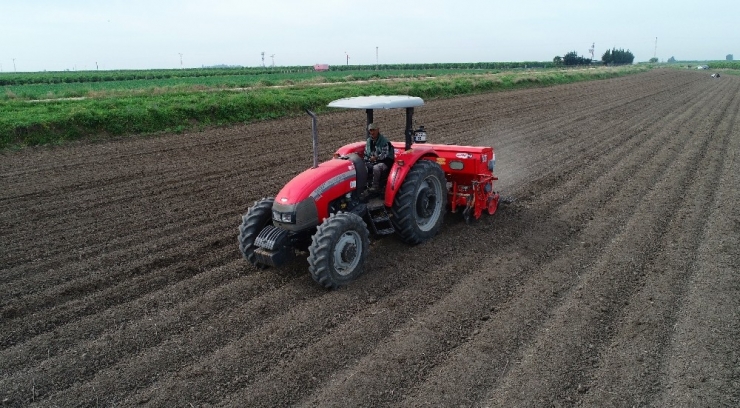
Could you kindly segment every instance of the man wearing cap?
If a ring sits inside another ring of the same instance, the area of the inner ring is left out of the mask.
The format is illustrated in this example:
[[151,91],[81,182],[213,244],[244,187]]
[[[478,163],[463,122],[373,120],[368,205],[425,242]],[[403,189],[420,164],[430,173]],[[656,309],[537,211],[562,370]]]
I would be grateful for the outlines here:
[[372,185],[369,192],[372,194],[378,194],[380,191],[380,183],[381,175],[389,170],[393,163],[394,159],[394,152],[393,147],[389,141],[379,132],[379,128],[376,124],[372,123],[368,125],[369,136],[367,139],[364,156],[368,171],[368,174],[372,174]]

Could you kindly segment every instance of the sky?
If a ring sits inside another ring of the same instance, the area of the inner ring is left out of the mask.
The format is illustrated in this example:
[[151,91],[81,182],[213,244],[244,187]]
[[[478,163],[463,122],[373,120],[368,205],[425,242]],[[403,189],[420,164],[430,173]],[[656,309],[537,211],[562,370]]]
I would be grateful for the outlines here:
[[740,61],[740,0],[509,0],[373,0],[62,0],[0,0],[0,72],[17,72],[82,70],[197,68],[218,65],[250,66],[345,65],[476,62],[548,61],[571,51],[588,58],[593,44],[595,59],[600,59],[605,51],[612,48],[630,50],[638,63],[655,57],[663,62],[672,57],[678,60],[724,60],[729,53]]

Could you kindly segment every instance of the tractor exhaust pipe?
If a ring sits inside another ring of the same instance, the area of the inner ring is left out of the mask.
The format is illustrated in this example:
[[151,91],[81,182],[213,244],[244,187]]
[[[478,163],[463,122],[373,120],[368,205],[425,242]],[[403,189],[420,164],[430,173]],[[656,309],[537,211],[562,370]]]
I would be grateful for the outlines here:
[[404,135],[405,133],[405,150],[410,150],[413,142],[413,118],[414,108],[409,106],[406,110],[406,121]]
[[318,143],[317,122],[317,118],[316,114],[311,111],[307,109],[305,110],[312,119],[312,131],[313,153],[313,168],[318,168]]

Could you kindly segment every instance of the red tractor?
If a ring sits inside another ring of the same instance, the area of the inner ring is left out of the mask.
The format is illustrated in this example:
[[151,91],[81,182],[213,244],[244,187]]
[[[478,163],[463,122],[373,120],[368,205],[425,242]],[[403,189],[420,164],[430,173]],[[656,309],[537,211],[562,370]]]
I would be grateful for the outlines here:
[[348,144],[338,149],[331,160],[318,164],[317,117],[307,110],[312,119],[313,141],[313,167],[301,173],[285,185],[276,197],[263,198],[250,207],[239,229],[239,247],[244,257],[256,267],[281,266],[295,257],[297,251],[308,251],[309,270],[314,280],[326,288],[335,288],[347,284],[362,274],[371,234],[376,237],[395,233],[406,243],[413,245],[422,243],[434,237],[440,228],[448,206],[453,213],[461,211],[467,223],[480,217],[484,210],[493,215],[498,207],[499,194],[493,190],[495,157],[493,148],[426,143],[427,134],[423,126],[413,130],[413,111],[424,103],[421,98],[408,96],[366,96],[338,99],[327,106],[337,108],[366,109],[367,124],[373,123],[373,109],[406,108],[405,143],[391,142],[395,152],[395,161],[381,183],[385,186],[379,197],[367,196],[369,174],[363,158],[365,141]]

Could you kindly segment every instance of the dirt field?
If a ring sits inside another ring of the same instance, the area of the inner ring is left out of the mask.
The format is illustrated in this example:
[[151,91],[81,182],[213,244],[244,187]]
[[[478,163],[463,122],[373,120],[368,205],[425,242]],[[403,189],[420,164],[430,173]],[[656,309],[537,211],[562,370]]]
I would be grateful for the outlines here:
[[[241,215],[256,199],[275,194],[286,181],[311,165],[310,119],[306,117],[184,134],[0,153],[0,398],[3,406],[522,406],[739,406],[740,397],[740,78],[727,75],[714,80],[705,72],[656,70],[618,79],[434,101],[416,110],[416,119],[428,129],[431,142],[495,146],[499,192],[513,201],[468,226],[459,214],[447,214],[440,234],[430,242],[411,248],[392,236],[373,242],[366,274],[349,286],[336,291],[323,290],[309,277],[305,256],[283,270],[257,270],[240,257],[236,237]],[[339,146],[363,138],[364,112],[338,111],[319,117],[320,153],[324,160]],[[402,140],[403,111],[375,112],[384,134]]]

